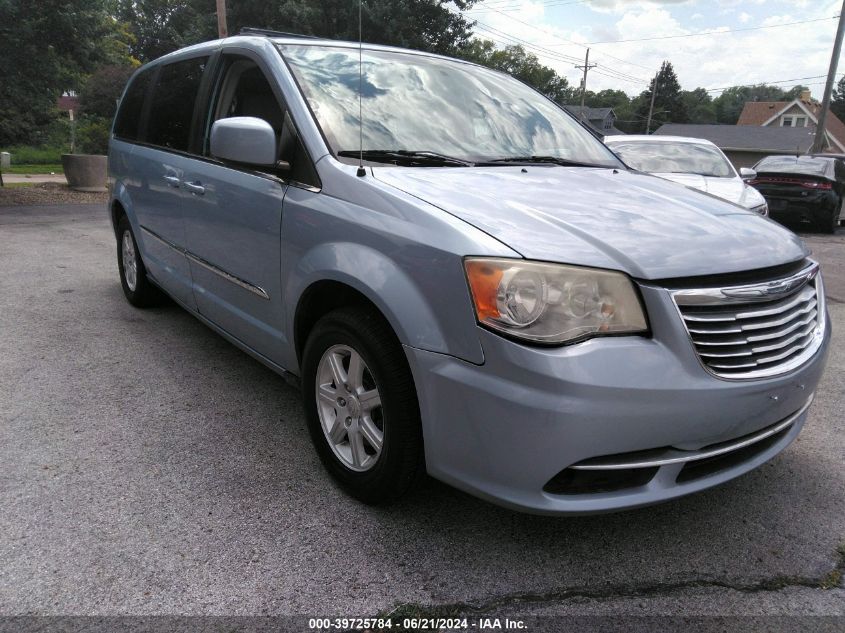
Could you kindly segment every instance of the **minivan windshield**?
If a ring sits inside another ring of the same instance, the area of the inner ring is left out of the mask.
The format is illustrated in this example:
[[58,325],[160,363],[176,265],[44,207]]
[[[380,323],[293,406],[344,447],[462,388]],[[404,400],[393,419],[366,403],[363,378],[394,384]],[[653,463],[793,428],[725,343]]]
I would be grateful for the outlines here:
[[734,170],[721,152],[710,146],[698,143],[665,141],[629,141],[621,140],[612,142],[610,146],[628,165],[640,171],[651,173],[664,173],[695,174],[710,177],[721,177],[728,178],[736,175]]
[[[419,54],[365,49],[362,54],[360,89],[362,97],[364,159],[401,164],[464,166],[478,162],[507,160],[615,167],[623,167],[607,148],[553,102],[511,77],[470,64]],[[280,45],[280,50],[288,63],[334,155],[349,157],[359,151],[359,50],[355,48],[314,45]]]

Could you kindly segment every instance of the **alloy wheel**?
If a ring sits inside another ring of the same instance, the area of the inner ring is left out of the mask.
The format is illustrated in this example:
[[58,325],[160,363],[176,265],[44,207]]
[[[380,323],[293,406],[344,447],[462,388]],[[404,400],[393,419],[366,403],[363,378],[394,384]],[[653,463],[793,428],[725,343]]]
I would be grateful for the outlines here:
[[133,239],[130,232],[127,230],[123,232],[122,243],[122,259],[124,276],[127,286],[130,291],[134,292],[137,284],[137,257]]
[[334,345],[325,351],[318,366],[316,380],[316,390],[317,410],[323,432],[335,456],[349,469],[360,472],[369,470],[376,464],[382,451],[385,431],[381,397],[372,374],[360,354],[348,345]]

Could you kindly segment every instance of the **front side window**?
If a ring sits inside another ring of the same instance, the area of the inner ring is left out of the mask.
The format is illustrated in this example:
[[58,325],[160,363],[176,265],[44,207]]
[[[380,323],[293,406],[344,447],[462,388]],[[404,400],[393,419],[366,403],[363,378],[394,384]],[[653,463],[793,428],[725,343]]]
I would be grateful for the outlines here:
[[208,57],[203,57],[179,61],[164,65],[161,69],[153,94],[147,131],[146,141],[152,144],[171,149],[188,152],[194,108]]
[[210,156],[210,132],[215,121],[231,117],[252,117],[262,119],[273,128],[277,143],[277,160],[287,163],[286,169],[269,170],[283,177],[298,182],[317,186],[319,182],[312,164],[284,105],[278,100],[269,80],[260,67],[251,59],[237,55],[225,55],[223,68],[215,87],[211,115],[207,123],[204,144],[204,153]]
[[134,76],[120,103],[114,126],[114,135],[125,140],[137,140],[139,132],[140,122],[144,103],[155,68],[146,68]]
[[735,177],[735,171],[721,152],[717,149],[707,145],[679,142],[662,142],[625,141],[612,143],[612,148],[628,165],[638,170],[650,173],[686,173],[712,177]]
[[[553,102],[511,77],[466,63],[410,53],[363,50],[360,85],[363,104],[363,150],[373,152],[381,151],[430,152],[467,161],[501,160],[520,157],[547,156],[577,162],[613,167],[621,166],[607,148]],[[310,45],[285,45],[280,48],[333,152],[338,156],[359,149],[359,49]]]

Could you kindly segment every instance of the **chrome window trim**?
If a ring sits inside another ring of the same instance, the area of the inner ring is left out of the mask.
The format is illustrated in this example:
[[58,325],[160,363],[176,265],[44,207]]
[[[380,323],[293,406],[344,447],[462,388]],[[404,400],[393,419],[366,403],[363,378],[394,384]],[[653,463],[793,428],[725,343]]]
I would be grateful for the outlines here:
[[[819,273],[819,264],[813,260],[809,260],[809,265],[797,273],[779,280],[757,284],[745,284],[728,286],[721,288],[710,288],[670,290],[674,306],[696,359],[706,372],[717,379],[734,382],[776,377],[796,370],[814,357],[821,347],[827,329],[825,296],[822,277]],[[813,335],[813,339],[802,352],[785,363],[767,368],[757,369],[725,375],[718,373],[706,364],[699,353],[680,306],[685,305],[699,306],[706,305],[729,305],[739,302],[746,303],[755,301],[772,300],[797,291],[812,280],[815,280],[816,304],[818,323]],[[759,290],[765,291],[773,288],[777,290],[771,294],[755,294]],[[742,291],[748,289],[755,291],[751,296],[742,296]],[[734,294],[723,294],[726,289]],[[786,292],[783,287],[790,288]]]
[[238,277],[212,264],[206,260],[191,252],[163,238],[146,227],[141,226],[141,232],[168,247],[182,254],[194,262],[230,282],[266,300],[270,300],[268,293],[262,288]]
[[692,462],[729,453],[747,447],[774,435],[790,427],[810,406],[816,394],[811,394],[809,398],[800,409],[783,420],[737,441],[729,441],[716,444],[716,448],[693,451],[684,451],[677,449],[671,449],[666,452],[664,457],[637,461],[627,461],[601,462],[600,458],[589,460],[585,463],[572,465],[568,468],[575,470],[616,470],[638,468],[658,467],[667,465]]

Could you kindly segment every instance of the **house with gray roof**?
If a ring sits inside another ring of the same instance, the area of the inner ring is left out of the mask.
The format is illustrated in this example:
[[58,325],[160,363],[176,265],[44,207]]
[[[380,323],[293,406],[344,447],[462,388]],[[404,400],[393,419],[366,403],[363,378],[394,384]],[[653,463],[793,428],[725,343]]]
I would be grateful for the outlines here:
[[710,140],[722,150],[737,169],[744,167],[752,167],[762,158],[769,155],[790,155],[805,154],[809,152],[814,140],[814,131],[808,127],[769,127],[748,125],[676,124],[669,123],[661,126],[654,134],[660,135],[683,136]]
[[[625,133],[615,127],[616,115],[612,108],[608,107],[604,108],[595,108],[585,107],[583,110],[583,120],[592,130],[601,136],[619,135]],[[582,113],[580,105],[563,105],[565,109],[578,119],[582,118]]]

